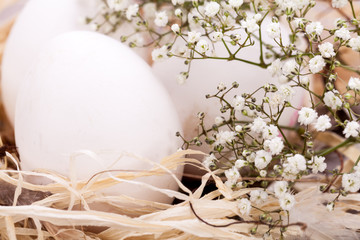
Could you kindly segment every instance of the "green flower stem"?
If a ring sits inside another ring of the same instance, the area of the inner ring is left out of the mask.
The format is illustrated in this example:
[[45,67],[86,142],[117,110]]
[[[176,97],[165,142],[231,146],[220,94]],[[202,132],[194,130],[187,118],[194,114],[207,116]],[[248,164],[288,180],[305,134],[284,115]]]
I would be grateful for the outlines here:
[[320,156],[325,156],[333,152],[342,147],[345,147],[347,145],[354,144],[353,140],[349,138],[350,139],[347,139],[341,143],[336,146],[330,148],[323,151],[318,154]]

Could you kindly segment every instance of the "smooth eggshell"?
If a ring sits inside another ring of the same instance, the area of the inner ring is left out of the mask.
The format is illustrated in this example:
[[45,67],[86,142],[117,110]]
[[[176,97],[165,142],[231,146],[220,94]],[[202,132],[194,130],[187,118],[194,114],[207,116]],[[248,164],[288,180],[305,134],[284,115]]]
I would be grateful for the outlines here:
[[[14,118],[17,95],[21,85],[29,68],[39,52],[46,43],[54,37],[63,33],[76,30],[88,30],[90,27],[78,21],[83,17],[90,17],[95,16],[96,12],[99,11],[99,6],[102,0],[30,0],[18,16],[7,41],[3,59],[2,72],[2,83],[1,81],[2,96],[6,112],[12,125],[14,124]],[[145,59],[148,58],[148,53],[144,50],[140,50],[136,52]],[[118,38],[121,32],[130,30],[125,28],[120,28],[115,37]]]
[[[94,32],[76,31],[58,36],[48,43],[35,61],[19,93],[16,111],[15,128],[16,143],[19,151],[23,170],[33,170],[38,168],[49,169],[65,175],[69,175],[70,156],[73,152],[84,149],[97,153],[101,161],[97,162],[89,157],[83,156],[77,158],[75,169],[78,179],[88,180],[93,174],[109,167],[123,151],[136,154],[157,162],[176,151],[180,144],[174,133],[182,129],[174,106],[164,87],[153,75],[149,66],[128,47],[109,37]],[[144,188],[122,183],[112,193],[120,194],[125,193],[139,198],[163,202],[170,201],[168,197]],[[152,166],[132,157],[124,157],[111,169],[134,170],[148,169]],[[177,189],[177,184],[169,174],[159,177],[146,177],[143,181],[162,188]],[[183,170],[179,168],[176,173],[179,178]]]

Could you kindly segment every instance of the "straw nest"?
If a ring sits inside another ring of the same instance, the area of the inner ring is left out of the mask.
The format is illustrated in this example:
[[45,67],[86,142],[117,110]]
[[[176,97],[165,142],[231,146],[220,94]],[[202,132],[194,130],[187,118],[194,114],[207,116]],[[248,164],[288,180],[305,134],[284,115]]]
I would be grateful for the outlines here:
[[[86,181],[79,181],[75,178],[67,178],[49,170],[41,170],[34,172],[20,171],[20,163],[14,154],[8,153],[8,148],[0,143],[1,166],[0,177],[0,239],[109,239],[177,239],[262,239],[269,226],[259,220],[260,211],[253,208],[249,216],[241,215],[237,206],[237,199],[247,195],[252,189],[233,191],[225,186],[222,179],[214,172],[208,172],[201,176],[197,189],[189,189],[171,172],[179,166],[187,164],[199,166],[199,160],[184,158],[189,154],[204,154],[193,150],[181,151],[165,158],[148,171],[128,172],[124,171],[99,173]],[[329,181],[324,177],[314,176],[295,185],[297,203],[291,211],[285,239],[357,239],[360,226],[360,194],[353,194],[345,198],[340,197],[334,212],[328,212],[323,204],[334,199],[333,194],[319,192],[319,183]],[[137,199],[124,195],[116,196],[104,196],[101,191],[120,182],[140,185],[179,200],[177,204],[165,204]],[[139,177],[156,175],[169,174],[177,181],[180,191],[161,189],[134,181]],[[360,154],[359,150],[354,147],[338,150],[349,160],[344,163],[343,170],[348,170],[353,166],[353,162]],[[334,146],[344,140],[333,134],[326,133],[318,135],[318,140],[329,146]],[[27,176],[41,176],[52,180],[52,184],[44,185],[30,184],[23,179]],[[261,208],[268,211],[279,208],[278,200],[271,197]],[[12,24],[8,24],[1,30],[0,52]],[[5,124],[3,135],[11,141],[11,131]],[[214,191],[209,192],[204,189],[210,183],[216,186]],[[274,228],[272,238],[279,239],[279,228]],[[99,205],[108,207],[111,211],[94,210]],[[254,235],[250,235],[250,229],[258,225],[258,232]],[[0,117],[4,123],[4,114],[1,110]],[[81,153],[93,156],[91,152]],[[334,180],[335,185],[340,183]]]

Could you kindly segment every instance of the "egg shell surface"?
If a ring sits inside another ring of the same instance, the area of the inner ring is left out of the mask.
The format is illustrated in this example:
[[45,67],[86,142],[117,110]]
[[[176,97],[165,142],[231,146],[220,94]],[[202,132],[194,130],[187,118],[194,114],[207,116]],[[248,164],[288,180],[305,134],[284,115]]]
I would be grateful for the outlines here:
[[[101,161],[85,156],[76,157],[75,166],[77,178],[84,180],[88,179],[97,172],[108,169],[137,170],[148,170],[153,166],[134,157],[124,156],[114,166],[113,164],[124,151],[135,154],[156,162],[176,151],[180,144],[174,133],[182,129],[174,106],[164,87],[153,75],[149,66],[128,47],[113,39],[98,33],[82,31],[75,31],[59,35],[47,44],[34,62],[20,91],[16,110],[15,135],[23,170],[32,170],[40,168],[53,170],[61,174],[70,176],[70,156],[76,151],[84,149],[96,153]],[[168,197],[142,187],[122,183],[115,189],[116,194],[126,194],[144,199],[163,202],[170,201]],[[158,177],[147,177],[141,180],[160,188],[177,189],[177,184],[169,174]],[[179,178],[183,170],[179,168],[175,172]]]
[[[79,20],[82,18],[95,16],[99,9],[102,0],[29,0],[17,18],[9,36],[6,45],[3,58],[1,87],[2,91],[2,97],[7,115],[12,125],[14,124],[14,118],[17,95],[20,87],[25,78],[26,73],[42,48],[48,41],[60,34],[71,31],[78,30],[89,30],[90,27]],[[122,33],[130,31],[129,27],[119,28],[115,36],[117,39]],[[147,59],[148,53],[144,50],[138,50],[137,53]]]

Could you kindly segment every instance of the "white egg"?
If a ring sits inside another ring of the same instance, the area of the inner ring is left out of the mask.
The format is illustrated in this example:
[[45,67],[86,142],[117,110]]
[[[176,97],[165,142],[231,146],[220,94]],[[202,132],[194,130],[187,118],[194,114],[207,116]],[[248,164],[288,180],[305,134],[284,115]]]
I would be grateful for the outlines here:
[[[164,83],[176,105],[183,126],[185,138],[190,139],[196,136],[198,129],[197,124],[199,121],[197,117],[197,112],[206,112],[205,122],[210,126],[214,123],[215,117],[221,115],[220,109],[221,105],[217,99],[205,99],[206,94],[216,94],[218,83],[223,82],[229,88],[234,81],[237,81],[240,85],[238,89],[234,90],[229,94],[229,98],[235,95],[240,95],[243,93],[251,93],[266,83],[280,84],[271,75],[267,70],[254,65],[239,61],[215,60],[211,59],[203,60],[193,60],[191,64],[191,68],[189,77],[183,85],[179,85],[176,80],[177,76],[180,72],[186,71],[187,67],[184,63],[184,59],[173,57],[164,61],[154,63],[153,70],[156,76]],[[241,49],[236,57],[259,63],[260,49],[258,40],[254,46]],[[290,109],[285,111],[280,120],[280,124],[293,125],[296,121],[296,111]],[[229,55],[223,43],[215,43],[216,56],[221,57],[228,57]],[[296,93],[292,103],[296,108],[302,105],[304,92],[300,89]],[[266,36],[265,30],[263,33],[263,39],[265,43],[273,43],[273,40]],[[258,102],[264,96],[262,92],[254,95],[258,97]],[[175,48],[186,44],[178,40]],[[265,19],[264,27],[270,23],[270,19]],[[287,35],[284,27],[282,30],[283,37]],[[243,40],[247,37],[240,31]]]
[[[2,91],[2,96],[6,112],[11,123],[14,124],[14,118],[17,94],[27,72],[38,53],[46,42],[58,35],[69,31],[80,30],[88,30],[90,27],[79,20],[86,16],[93,17],[98,10],[102,0],[30,0],[19,15],[12,29],[7,42],[3,58],[1,87]],[[138,53],[146,59],[149,54],[143,50]],[[119,32],[128,31],[128,29],[120,29]],[[115,37],[118,37],[118,33]]]
[[[182,129],[174,106],[164,87],[153,75],[149,66],[128,47],[113,39],[98,33],[82,31],[75,31],[60,35],[47,44],[36,59],[19,93],[16,111],[15,128],[15,135],[23,170],[30,170],[41,168],[53,170],[65,175],[69,175],[69,157],[73,152],[84,149],[97,153],[102,161],[98,162],[84,155],[76,160],[76,173],[79,179],[89,179],[94,173],[104,170],[112,164],[120,153],[124,151],[136,154],[157,162],[176,151],[180,144],[174,133]],[[122,183],[114,192],[128,194],[132,196],[150,200],[165,202],[170,201],[168,197],[144,188]],[[124,157],[111,169],[134,170],[150,169],[151,165],[130,157]],[[163,188],[177,189],[177,184],[169,174],[158,177],[147,177],[141,181]],[[179,178],[183,170],[179,168],[176,173]]]

